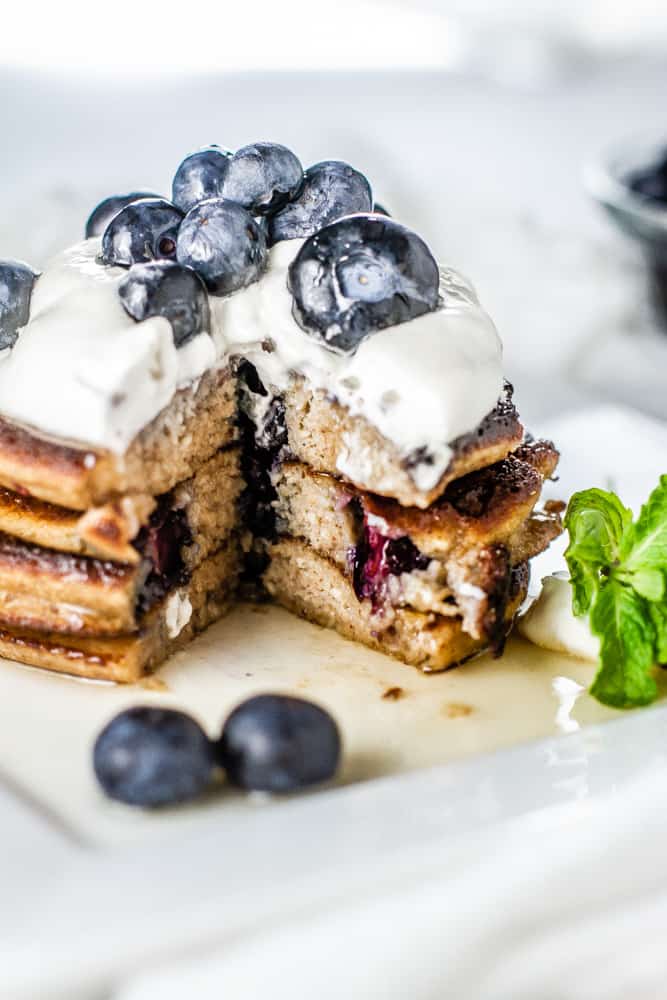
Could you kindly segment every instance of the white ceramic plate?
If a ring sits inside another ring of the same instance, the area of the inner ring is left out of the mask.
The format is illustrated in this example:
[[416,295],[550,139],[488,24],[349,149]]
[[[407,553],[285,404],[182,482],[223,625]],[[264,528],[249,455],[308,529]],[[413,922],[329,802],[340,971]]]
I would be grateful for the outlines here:
[[[659,707],[619,718],[585,694],[594,666],[512,639],[502,660],[483,657],[456,671],[427,676],[272,608],[243,606],[173,659],[149,687],[128,689],[64,678],[5,662],[0,665],[0,878],[5,906],[0,906],[1,998],[88,997],[136,963],[203,942],[212,931],[229,933],[288,916],[294,909],[406,876],[446,842],[454,852],[455,834],[471,838],[501,822],[536,823],[547,807],[581,803],[618,789],[662,759],[667,708]],[[183,706],[215,734],[229,708],[251,692],[288,689],[327,705],[341,725],[346,749],[338,786],[283,801],[245,796],[222,787],[199,806],[157,813],[138,812],[107,802],[95,786],[90,764],[91,745],[102,724],[120,708],[139,701]],[[636,506],[654,483],[664,452],[664,429],[630,413],[607,410],[566,418],[550,429],[565,451],[561,481],[550,492],[563,495],[593,482],[603,486],[614,468],[629,470],[629,479],[614,482],[626,501]],[[560,558],[557,546],[541,567],[546,571]],[[40,963],[33,962],[36,935],[40,942]]]

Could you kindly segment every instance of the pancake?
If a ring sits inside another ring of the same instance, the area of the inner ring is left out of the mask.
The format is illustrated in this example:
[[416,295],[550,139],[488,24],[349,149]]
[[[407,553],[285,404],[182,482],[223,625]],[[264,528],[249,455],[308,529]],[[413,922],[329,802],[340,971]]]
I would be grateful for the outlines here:
[[496,652],[500,652],[506,635],[527,593],[528,575],[525,566],[519,566],[513,571],[506,597],[501,608],[493,642],[489,638],[477,639],[465,632],[460,619],[397,607],[391,616],[379,621],[368,601],[359,602],[349,581],[339,567],[302,542],[294,539],[284,539],[271,546],[271,560],[263,579],[269,594],[288,610],[324,627],[333,628],[342,635],[428,672],[442,670],[460,663],[493,644]]
[[80,511],[105,504],[121,496],[134,494],[156,496],[167,492],[180,482],[192,476],[201,464],[222,448],[234,442],[236,435],[236,388],[227,368],[205,374],[194,389],[180,390],[172,401],[134,440],[124,455],[86,447],[45,436],[34,430],[0,417],[0,484],[11,491],[48,501],[53,504]]
[[425,509],[441,495],[449,483],[470,472],[502,460],[522,443],[524,432],[512,400],[512,388],[507,384],[503,395],[494,409],[473,432],[451,442],[452,456],[448,467],[434,485],[424,488],[418,484],[418,465],[428,465],[428,455],[401,456],[393,445],[366,421],[354,416],[322,392],[309,390],[303,382],[297,381],[284,397],[288,447],[291,454],[314,469],[341,477],[361,489],[394,499],[401,505]]
[[79,554],[78,543],[88,546],[89,537],[76,529],[95,523],[98,528],[104,512],[118,513],[114,525],[130,523],[121,519],[130,497],[103,508],[95,508],[83,515],[37,501],[4,497],[4,505],[0,504],[0,524],[5,523],[19,520],[18,531],[25,537],[61,544],[59,549],[33,543],[3,530],[0,534],[0,625],[83,635],[112,635],[137,630],[142,616],[170,587],[186,581],[192,571],[238,529],[237,503],[242,489],[238,449],[232,448],[215,454],[189,479],[164,496],[151,501],[150,513],[140,525],[135,518],[132,544],[125,543],[132,554],[131,561],[122,562]]
[[399,606],[463,619],[463,629],[475,638],[490,637],[494,629],[493,596],[495,587],[502,586],[513,566],[527,562],[541,551],[562,531],[558,512],[534,511],[542,487],[542,476],[553,473],[558,455],[548,442],[534,442],[494,466],[475,472],[454,483],[430,510],[402,507],[398,503],[356,490],[330,476],[319,475],[300,463],[286,463],[275,475],[277,531],[281,538],[297,538],[338,566],[352,585],[359,601],[369,600],[376,617],[385,617]]
[[[134,683],[153,670],[171,654],[187,645],[192,638],[226,613],[236,591],[239,567],[238,546],[229,544],[203,562],[193,574],[188,584],[167,596],[145,617],[137,633],[112,637],[89,638],[0,626],[0,655],[22,663],[80,677],[124,683]],[[191,609],[188,622],[178,632],[178,615],[187,600]]]

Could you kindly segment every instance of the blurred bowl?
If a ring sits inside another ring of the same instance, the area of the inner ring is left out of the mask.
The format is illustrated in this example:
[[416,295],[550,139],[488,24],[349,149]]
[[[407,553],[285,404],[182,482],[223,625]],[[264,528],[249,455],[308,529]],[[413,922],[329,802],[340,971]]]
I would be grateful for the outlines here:
[[653,137],[628,137],[609,150],[586,168],[584,178],[589,193],[603,207],[619,229],[639,243],[648,267],[649,291],[658,321],[667,331],[667,201],[659,201],[633,189],[630,182],[648,168],[667,162],[667,135],[657,139]]

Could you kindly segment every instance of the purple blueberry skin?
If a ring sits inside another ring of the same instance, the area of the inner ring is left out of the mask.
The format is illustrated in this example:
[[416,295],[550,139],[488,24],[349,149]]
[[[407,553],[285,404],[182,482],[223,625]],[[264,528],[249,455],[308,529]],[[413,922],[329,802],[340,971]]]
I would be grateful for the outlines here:
[[137,263],[143,263],[160,259],[174,259],[176,255],[176,240],[183,215],[178,208],[160,197],[133,202],[120,211],[110,222],[102,236],[102,250],[100,258],[102,263],[129,267]]
[[437,264],[425,242],[412,231],[391,219],[376,215],[356,215],[336,221],[305,241],[289,268],[288,285],[293,297],[293,315],[300,327],[308,334],[320,340],[334,352],[352,354],[367,336],[383,328],[405,322],[437,308],[439,304],[439,273]]
[[157,193],[146,191],[136,191],[123,195],[113,195],[102,200],[91,213],[86,223],[85,234],[85,239],[102,235],[114,216],[129,204],[135,201],[150,198],[160,198]]
[[365,517],[363,530],[360,540],[350,553],[350,560],[353,573],[353,587],[358,600],[370,599],[375,611],[381,610],[387,595],[387,577],[427,569],[430,559],[420,552],[408,536],[391,538],[369,525]]
[[298,158],[286,147],[277,143],[260,142],[240,148],[231,158],[222,187],[222,196],[241,205],[254,215],[270,215],[281,209],[299,193],[304,179],[303,168]]
[[243,207],[232,201],[217,198],[198,203],[185,217],[179,231],[177,245],[177,259],[181,265],[194,269],[201,277],[212,294],[221,295],[230,293],[254,282],[260,277],[265,267],[267,254],[266,241],[263,229]]
[[139,322],[154,316],[162,316],[168,319],[172,327],[174,344],[178,348],[201,332],[208,332],[210,328],[210,312],[206,288],[202,280],[193,270],[183,267],[174,261],[155,261],[147,263],[133,265],[118,286],[119,297],[126,312]]
[[341,751],[340,733],[334,720],[324,709],[306,700],[282,695],[265,694],[250,698],[237,707],[225,722],[216,751],[217,760],[225,770],[230,783],[244,789],[277,793],[288,793],[330,780],[337,770]]
[[198,723],[187,714],[173,710],[140,706],[123,711],[108,723],[96,740],[93,751],[93,768],[98,781],[107,796],[129,805],[152,808],[190,801],[203,794],[211,782],[215,764],[212,745]]
[[182,161],[177,170],[172,183],[172,202],[185,214],[198,203],[213,197],[221,197],[225,178],[232,156],[231,152],[215,145],[211,145],[191,154]]
[[318,163],[305,170],[303,185],[298,196],[269,220],[269,245],[283,240],[308,237],[339,218],[356,212],[371,212],[373,203],[371,187],[365,176],[343,161],[330,160]]
[[18,338],[18,331],[29,321],[30,303],[34,284],[40,274],[23,262],[11,259],[0,260],[0,350],[12,347]]

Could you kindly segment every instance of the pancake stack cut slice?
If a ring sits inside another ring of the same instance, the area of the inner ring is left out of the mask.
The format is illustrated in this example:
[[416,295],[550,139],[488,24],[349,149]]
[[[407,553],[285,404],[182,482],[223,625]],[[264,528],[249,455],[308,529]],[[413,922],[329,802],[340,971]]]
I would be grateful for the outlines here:
[[[271,597],[296,614],[427,671],[444,669],[486,648],[500,653],[514,618],[527,593],[529,560],[543,550],[562,531],[558,506],[537,510],[543,482],[555,472],[559,455],[550,442],[525,440],[508,384],[495,409],[473,432],[453,443],[451,462],[435,488],[422,489],[414,479],[410,465],[363,420],[353,418],[323,394],[309,393],[300,382],[281,399],[259,408],[251,397],[261,395],[256,376],[245,371],[245,382],[255,390],[241,395],[249,412],[263,412],[255,437],[255,467],[270,468],[270,487],[259,478],[255,493],[269,499],[273,519],[267,516],[266,501],[255,504],[254,540],[264,554],[263,584]],[[335,465],[351,466],[339,457],[353,443],[366,442],[367,462],[357,462],[358,475],[343,477]]]
[[39,437],[29,430],[3,422],[0,434],[0,590],[0,655],[25,663],[80,676],[124,682],[136,681],[226,612],[234,598],[242,566],[239,503],[243,488],[235,412],[234,381],[229,373],[175,401],[121,457]]
[[294,613],[425,670],[445,669],[488,647],[498,653],[527,590],[528,562],[561,531],[558,512],[536,509],[543,481],[553,474],[559,455],[548,442],[526,442],[508,387],[494,410],[473,432],[453,442],[450,464],[435,486],[421,487],[413,465],[369,424],[296,377],[285,394],[271,395],[248,362],[238,359],[229,367],[209,374],[194,388],[180,392],[121,456],[50,438],[6,420],[0,421],[0,655],[32,665],[91,678],[133,683],[223,615],[238,596],[269,596]]

